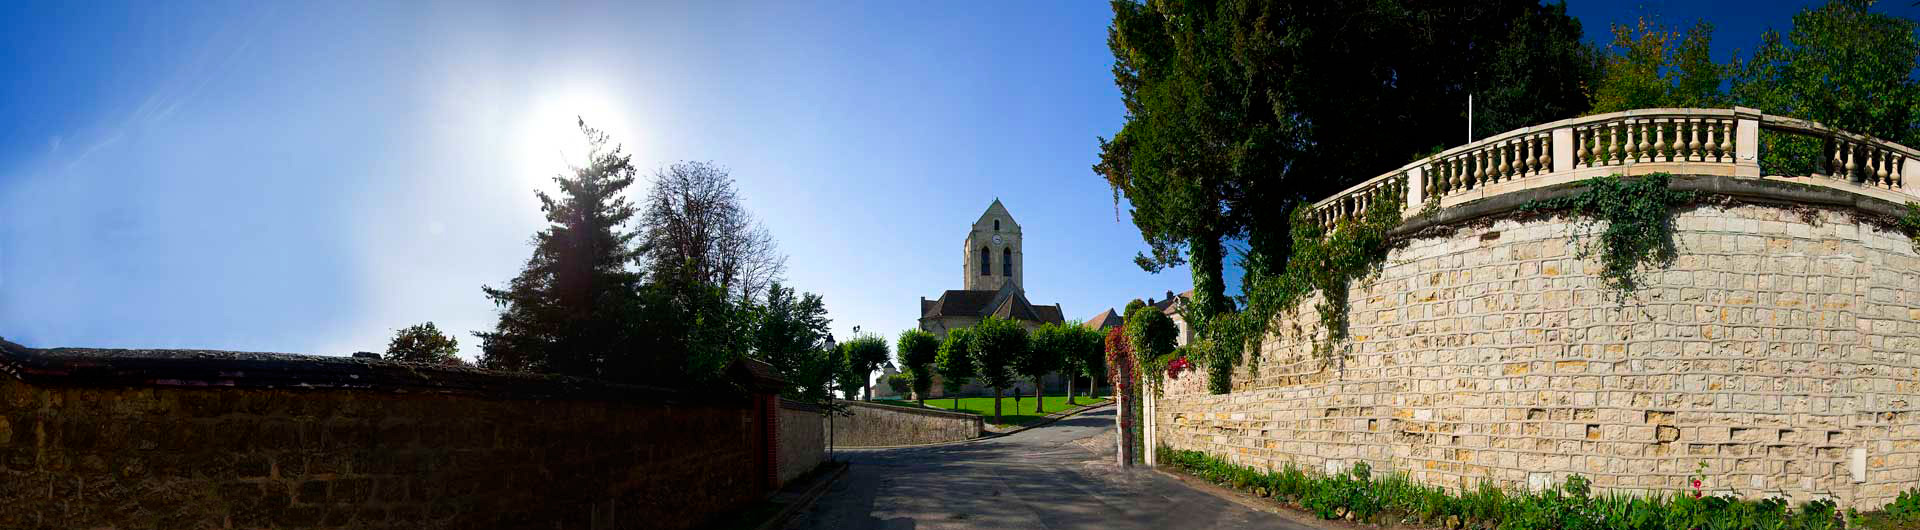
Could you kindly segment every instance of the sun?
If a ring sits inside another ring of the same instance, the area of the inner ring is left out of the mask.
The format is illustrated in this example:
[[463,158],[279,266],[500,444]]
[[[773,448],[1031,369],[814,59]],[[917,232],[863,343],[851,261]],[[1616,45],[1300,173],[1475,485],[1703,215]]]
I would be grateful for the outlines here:
[[549,87],[532,98],[522,122],[523,135],[520,140],[522,169],[530,178],[537,178],[543,184],[553,175],[564,172],[570,167],[585,165],[588,154],[588,145],[579,127],[582,120],[589,126],[608,133],[612,142],[632,152],[638,140],[627,136],[631,134],[624,105],[602,84],[578,81]]

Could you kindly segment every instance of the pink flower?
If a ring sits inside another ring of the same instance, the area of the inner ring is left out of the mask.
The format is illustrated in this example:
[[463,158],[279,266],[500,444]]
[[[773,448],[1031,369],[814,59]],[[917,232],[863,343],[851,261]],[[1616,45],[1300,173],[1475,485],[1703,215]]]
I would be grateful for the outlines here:
[[1698,479],[1692,479],[1692,486],[1697,490],[1702,487],[1702,481]]

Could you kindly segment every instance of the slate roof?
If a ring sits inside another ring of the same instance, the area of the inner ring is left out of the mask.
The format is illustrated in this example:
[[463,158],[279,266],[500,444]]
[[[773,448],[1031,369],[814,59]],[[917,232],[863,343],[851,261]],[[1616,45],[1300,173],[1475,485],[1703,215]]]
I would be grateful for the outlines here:
[[1056,323],[1064,322],[1062,311],[1058,306],[1037,306],[1032,304],[1017,285],[1009,282],[997,290],[947,290],[936,300],[922,302],[922,319],[950,316],[984,317],[990,315],[1009,319]]

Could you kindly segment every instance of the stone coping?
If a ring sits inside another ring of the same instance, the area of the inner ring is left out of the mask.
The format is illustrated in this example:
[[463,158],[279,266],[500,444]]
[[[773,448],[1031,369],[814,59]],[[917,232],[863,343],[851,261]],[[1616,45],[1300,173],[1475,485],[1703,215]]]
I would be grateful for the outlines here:
[[[486,370],[474,367],[419,364],[368,358],[211,350],[173,349],[29,348],[0,338],[0,372],[34,385],[236,388],[312,390],[360,390],[525,399],[618,400],[729,403],[741,397],[739,392],[701,392],[619,383],[581,377]],[[781,383],[764,375],[770,371],[756,361],[740,361],[729,370],[735,380],[751,388],[775,388]],[[715,399],[732,395],[736,399]]]
[[[1906,213],[1904,204],[1846,189],[1829,186],[1817,179],[1782,177],[1744,177],[1713,175],[1672,175],[1669,186],[1673,189],[1725,196],[1765,203],[1846,208],[1874,217],[1896,218]],[[1585,181],[1573,180],[1492,195],[1409,218],[1389,232],[1394,237],[1412,236],[1430,228],[1466,222],[1481,218],[1513,213],[1531,201],[1551,199],[1575,194]]]
[[836,403],[854,406],[873,408],[883,410],[928,416],[948,418],[979,420],[984,421],[984,416],[974,414],[927,408],[897,406],[863,401],[835,400]]

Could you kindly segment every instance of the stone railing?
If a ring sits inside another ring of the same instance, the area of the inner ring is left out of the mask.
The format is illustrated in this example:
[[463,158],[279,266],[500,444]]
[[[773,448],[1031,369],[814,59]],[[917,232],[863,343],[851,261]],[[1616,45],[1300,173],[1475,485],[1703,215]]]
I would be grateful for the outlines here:
[[1920,171],[1920,152],[1892,142],[1834,129],[1815,122],[1763,114],[1753,109],[1738,107],[1727,109],[1653,108],[1579,117],[1510,131],[1438,153],[1375,177],[1314,204],[1312,218],[1327,227],[1365,211],[1372,204],[1401,198],[1404,218],[1415,215],[1431,202],[1443,208],[1516,191],[1542,188],[1609,174],[1638,175],[1663,172],[1678,175],[1762,178],[1760,131],[1818,140],[1822,146],[1816,172],[1806,175],[1770,175],[1765,177],[1836,189],[1897,203],[1920,200],[1920,192],[1904,176]]

